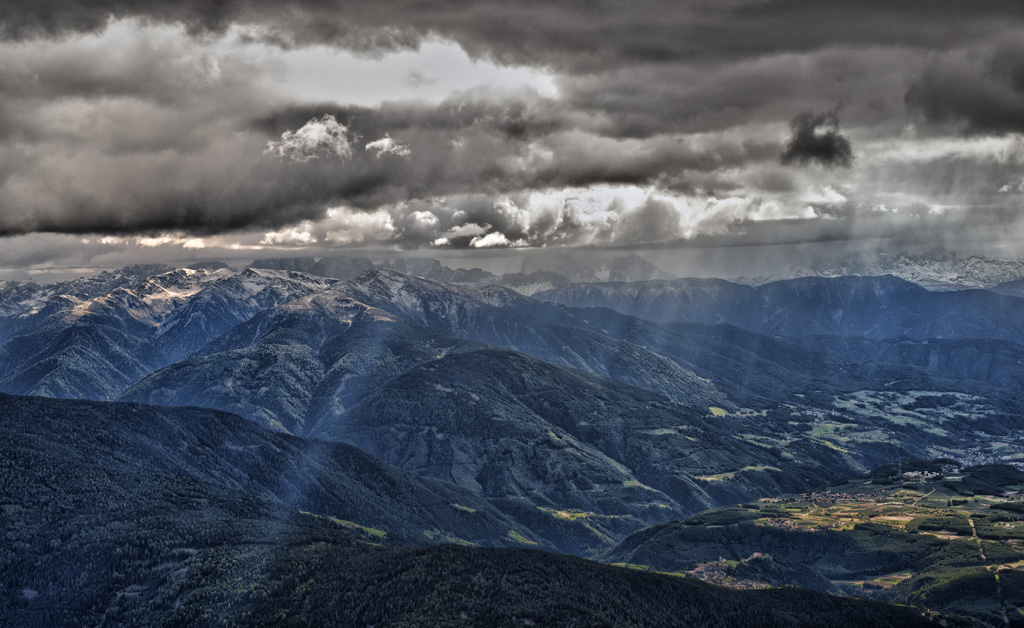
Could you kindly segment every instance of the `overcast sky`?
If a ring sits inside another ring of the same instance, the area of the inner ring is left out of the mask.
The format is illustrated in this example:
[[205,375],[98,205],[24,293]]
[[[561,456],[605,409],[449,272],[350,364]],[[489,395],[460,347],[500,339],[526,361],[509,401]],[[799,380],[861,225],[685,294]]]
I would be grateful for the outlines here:
[[1022,254],[1024,173],[1024,4],[1018,0],[785,0],[438,2],[326,0],[175,0],[8,0],[0,31],[0,268],[110,267],[134,261],[317,254],[360,248],[447,252],[539,247],[656,248],[804,242],[875,243],[991,250],[1008,257]]

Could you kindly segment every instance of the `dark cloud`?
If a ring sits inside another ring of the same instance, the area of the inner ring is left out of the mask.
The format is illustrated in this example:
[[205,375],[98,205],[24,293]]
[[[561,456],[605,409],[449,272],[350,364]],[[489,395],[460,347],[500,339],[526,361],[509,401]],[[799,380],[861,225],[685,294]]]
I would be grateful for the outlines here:
[[[638,138],[608,136],[606,125],[551,98],[525,91],[505,94],[467,93],[435,105],[420,103],[386,103],[379,108],[340,107],[327,105],[289,107],[252,122],[252,127],[271,136],[302,124],[327,110],[363,138],[380,137],[387,134],[410,149],[408,159],[388,166],[388,175],[376,182],[393,194],[403,185],[411,196],[487,190],[508,193],[524,190],[611,184],[656,185],[685,192],[694,189],[697,174],[775,158],[779,145],[723,138],[707,143],[695,143],[668,133]],[[390,195],[385,202],[405,199]]]
[[780,157],[780,162],[785,165],[796,163],[804,165],[811,163],[816,163],[829,168],[834,167],[850,168],[853,162],[852,146],[848,139],[839,132],[839,120],[835,112],[803,112],[790,121],[791,134]]
[[575,111],[554,99],[542,96],[532,90],[499,91],[479,89],[462,93],[437,104],[418,102],[386,102],[377,107],[341,106],[335,103],[309,103],[284,107],[252,120],[252,129],[274,136],[298,127],[312,118],[326,113],[334,116],[345,125],[356,127],[368,136],[393,131],[398,132],[409,130],[455,133],[486,127],[494,134],[508,140],[523,141],[561,130],[584,129],[601,132],[599,124],[582,112]]
[[287,46],[322,43],[373,53],[414,47],[428,37],[437,35],[454,40],[476,55],[508,63],[545,66],[581,72],[646,62],[665,63],[681,60],[749,57],[781,52],[798,52],[845,45],[906,45],[944,49],[1022,20],[1024,9],[1017,0],[991,0],[969,3],[958,0],[854,0],[837,4],[829,0],[701,0],[685,3],[661,0],[638,4],[624,1],[546,0],[423,3],[410,0],[355,2],[344,0],[295,0],[284,4],[273,0],[182,0],[174,3],[151,0],[56,0],[49,2],[14,0],[6,4],[1,32],[7,37],[24,38],[99,30],[112,18],[138,18],[163,23],[182,23],[194,34],[221,33],[233,25],[251,26],[252,36]]
[[962,52],[944,56],[930,64],[912,84],[906,94],[905,101],[909,110],[932,124],[953,123],[969,134],[1024,132],[1024,37],[1001,42],[991,50]]
[[615,242],[621,244],[654,243],[678,239],[680,231],[680,219],[678,211],[668,202],[655,199],[649,199],[641,206],[622,215],[615,228]]
[[[511,92],[471,91],[436,104],[419,102],[387,103],[374,108],[331,105],[277,105],[257,88],[235,90],[247,69],[221,69],[197,95],[171,103],[165,98],[167,79],[153,78],[133,91],[55,100],[35,92],[19,97],[11,90],[8,99],[20,112],[23,141],[0,145],[0,204],[13,209],[0,215],[0,234],[46,231],[116,233],[169,230],[214,233],[243,228],[271,228],[324,216],[325,209],[341,204],[369,210],[414,200],[452,195],[512,195],[530,191],[601,185],[638,185],[689,193],[704,187],[710,173],[767,160],[779,147],[726,138],[697,142],[670,133],[638,138],[609,136],[596,117],[529,90]],[[501,231],[514,240],[528,238],[525,229]],[[385,153],[373,142],[388,137],[394,150]],[[141,59],[136,71],[160,71]],[[102,87],[102,78],[89,79]]]
[[563,100],[579,111],[588,113],[604,134],[625,137],[641,137],[672,132],[707,132],[735,126],[776,121],[801,110],[824,111],[843,101],[845,122],[865,125],[882,133],[892,133],[905,123],[903,95],[906,88],[907,68],[918,65],[921,52],[910,49],[828,49],[806,54],[784,54],[740,60],[640,65],[559,77],[558,84]]

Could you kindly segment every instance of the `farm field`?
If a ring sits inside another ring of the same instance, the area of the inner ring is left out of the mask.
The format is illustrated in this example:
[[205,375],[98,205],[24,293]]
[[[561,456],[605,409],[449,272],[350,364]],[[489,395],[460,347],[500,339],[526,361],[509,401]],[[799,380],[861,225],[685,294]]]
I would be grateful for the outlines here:
[[966,467],[947,459],[931,461],[913,460],[882,466],[864,477],[835,484],[824,490],[765,498],[732,507],[701,512],[684,521],[658,525],[635,533],[603,556],[606,561],[690,577],[738,589],[799,585],[841,595],[867,597],[980,620],[993,626],[1024,625],[1024,473],[1012,466],[992,464]]

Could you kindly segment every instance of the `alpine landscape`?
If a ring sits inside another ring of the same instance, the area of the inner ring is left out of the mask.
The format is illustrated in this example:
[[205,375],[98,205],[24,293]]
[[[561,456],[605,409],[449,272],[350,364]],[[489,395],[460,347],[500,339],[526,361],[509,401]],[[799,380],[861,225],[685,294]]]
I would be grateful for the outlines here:
[[0,626],[638,627],[1024,627],[1024,5],[1006,0],[831,3],[817,0],[462,2],[61,0],[0,2]]

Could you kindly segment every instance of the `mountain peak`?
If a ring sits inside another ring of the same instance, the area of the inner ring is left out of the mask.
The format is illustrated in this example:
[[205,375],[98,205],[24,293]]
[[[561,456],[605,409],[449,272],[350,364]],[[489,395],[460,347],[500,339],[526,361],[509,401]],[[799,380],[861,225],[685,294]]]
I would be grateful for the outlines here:
[[474,296],[480,301],[488,305],[497,307],[501,307],[532,302],[533,300],[511,288],[499,285],[489,285],[473,291]]
[[338,320],[349,323],[358,316],[365,314],[370,316],[376,321],[394,322],[394,318],[385,311],[362,302],[351,295],[338,290],[329,288],[291,301],[282,305],[277,309],[287,312],[318,311],[326,314]]
[[380,268],[365,270],[354,280],[348,283],[352,286],[359,287],[377,293],[377,296],[383,296],[379,291],[384,291],[389,298],[393,298],[402,292],[414,291],[419,292],[437,293],[459,291],[458,287],[419,277],[409,275],[395,270]]
[[393,282],[406,280],[423,279],[421,278],[415,278],[395,270],[380,268],[372,268],[362,272],[354,281],[360,283],[367,283],[375,281],[384,281]]
[[763,284],[760,288],[765,289],[784,286],[793,287],[808,287],[812,286],[825,288],[829,287],[860,288],[871,287],[876,289],[891,290],[897,289],[919,291],[926,292],[926,289],[912,282],[892,274],[874,275],[852,275],[832,277],[809,276],[780,280]]

